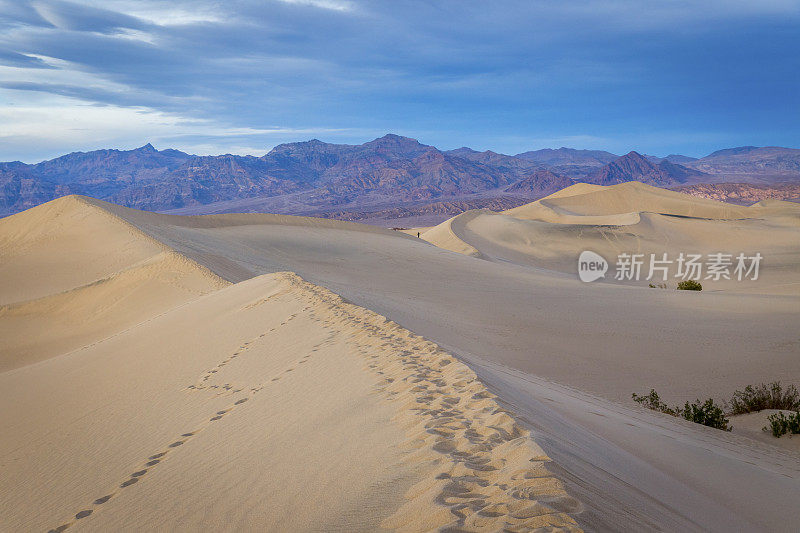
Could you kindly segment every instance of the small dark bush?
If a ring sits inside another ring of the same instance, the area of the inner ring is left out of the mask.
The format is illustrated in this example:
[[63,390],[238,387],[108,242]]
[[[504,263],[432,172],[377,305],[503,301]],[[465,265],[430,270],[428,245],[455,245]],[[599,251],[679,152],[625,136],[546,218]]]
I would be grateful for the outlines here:
[[656,288],[665,289],[667,288],[667,284],[666,283],[662,283],[656,284],[651,283],[647,286],[649,286],[649,288]]
[[767,432],[771,431],[773,436],[777,438],[785,434],[800,434],[800,412],[795,412],[787,417],[784,413],[780,412],[768,416],[769,425],[764,427],[763,431]]
[[734,415],[758,411],[765,409],[776,409],[800,411],[800,394],[794,385],[790,385],[784,390],[779,381],[755,386],[749,385],[742,391],[735,391],[731,400],[729,412]]
[[678,406],[671,408],[661,400],[657,392],[651,388],[650,394],[644,395],[632,394],[632,399],[636,402],[647,408],[661,412],[672,416],[681,417],[687,420],[718,429],[727,431],[731,431],[732,427],[729,426],[729,421],[725,416],[723,409],[714,403],[713,399],[709,399],[702,404],[699,399],[691,405],[687,400],[683,408]]
[[676,410],[668,407],[665,403],[661,401],[660,397],[654,389],[652,389],[648,395],[638,395],[635,393],[632,394],[632,399],[636,402],[647,408],[671,415],[676,417]]
[[701,404],[699,398],[695,403],[691,404],[687,401],[683,409],[678,409],[678,415],[690,421],[714,428],[727,431],[731,431],[732,427],[729,426],[729,421],[725,416],[723,409],[715,404],[710,398]]
[[685,280],[678,283],[677,288],[679,290],[685,290],[702,291],[702,285],[698,281],[692,280]]

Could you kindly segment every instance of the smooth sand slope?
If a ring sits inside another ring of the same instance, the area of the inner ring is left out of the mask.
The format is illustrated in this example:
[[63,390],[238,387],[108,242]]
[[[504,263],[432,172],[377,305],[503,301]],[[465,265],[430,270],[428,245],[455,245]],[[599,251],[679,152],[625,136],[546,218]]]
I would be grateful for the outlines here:
[[[65,198],[3,221],[2,269],[16,276],[17,286],[3,282],[3,298],[11,302],[0,317],[4,333],[0,360],[9,368],[0,372],[0,472],[0,531],[272,530],[423,531],[445,527],[478,530],[556,528],[577,529],[573,516],[583,509],[548,469],[549,458],[467,367],[434,344],[291,273],[266,274],[233,285],[140,232],[89,199]],[[42,294],[32,277],[57,277],[63,265],[54,250],[68,254],[68,267],[81,271],[47,283],[54,294]],[[38,223],[35,234],[25,230],[26,216]],[[80,238],[81,229],[104,239]]]
[[[538,201],[500,213],[483,210],[468,211],[424,232],[422,238],[445,249],[489,260],[504,261],[571,274],[576,273],[576,259],[583,250],[592,250],[614,263],[620,253],[654,255],[660,259],[665,252],[673,261],[681,254],[745,253],[749,257],[759,252],[764,258],[756,281],[702,279],[705,289],[800,295],[800,205],[786,202],[761,203],[750,207],[741,207],[647,186],[636,181],[607,187],[578,184]],[[674,264],[667,282],[673,289],[676,283]],[[641,279],[630,283],[648,286],[646,267]],[[611,270],[605,278],[612,282],[615,272]],[[656,277],[655,284],[664,280]]]
[[748,384],[780,379],[785,383],[800,383],[800,301],[793,293],[767,294],[727,291],[692,293],[604,283],[582,284],[571,274],[502,261],[487,261],[437,248],[416,237],[340,222],[262,215],[179,217],[150,214],[104,204],[110,211],[234,283],[260,274],[290,270],[437,343],[469,364],[504,404],[512,406],[554,462],[552,466],[585,508],[575,519],[588,529],[643,530],[789,530],[800,518],[800,464],[797,457],[765,444],[640,410],[631,403],[630,392],[646,392],[654,386],[670,404],[712,395],[719,401]]
[[0,220],[0,367],[2,371],[22,366],[75,349],[113,334],[184,302],[230,284],[205,268],[176,253],[118,218],[78,197],[66,197]]

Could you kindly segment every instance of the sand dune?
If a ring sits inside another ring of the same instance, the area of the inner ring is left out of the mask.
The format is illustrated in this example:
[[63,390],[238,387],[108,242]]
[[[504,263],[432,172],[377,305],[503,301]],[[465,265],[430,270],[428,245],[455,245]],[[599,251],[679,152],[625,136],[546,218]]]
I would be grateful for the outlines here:
[[742,445],[747,439],[716,431],[711,440],[706,430],[642,412],[630,401],[630,394],[656,388],[669,403],[710,396],[720,400],[747,384],[780,379],[787,383],[800,383],[800,361],[797,357],[798,300],[791,294],[767,295],[737,291],[708,291],[693,294],[603,283],[582,284],[571,274],[499,261],[489,261],[446,251],[398,232],[370,229],[354,224],[312,224],[308,219],[287,217],[286,225],[264,214],[214,218],[155,215],[117,207],[113,213],[234,283],[265,273],[290,270],[435,342],[472,366],[502,402],[521,415],[525,427],[535,429],[536,440],[556,462],[550,465],[584,507],[574,518],[589,529],[636,530],[784,530],[800,517],[796,502],[800,495],[800,467],[796,456],[788,457],[770,445]]
[[[630,393],[656,388],[669,403],[710,395],[720,399],[751,382],[800,380],[797,352],[798,296],[726,290],[690,294],[605,283],[582,284],[558,265],[577,237],[600,243],[609,239],[601,224],[574,224],[470,212],[447,228],[482,256],[455,254],[403,233],[341,222],[272,215],[167,216],[141,212],[86,198],[67,198],[0,221],[4,349],[0,374],[3,432],[0,436],[0,508],[10,529],[140,530],[167,529],[418,530],[452,526],[468,530],[548,526],[597,530],[788,530],[799,519],[800,463],[796,455],[761,442],[644,411],[630,403]],[[761,239],[785,255],[788,283],[795,282],[792,250],[778,246],[797,219],[795,206],[763,204],[763,214],[726,233],[732,220],[682,216],[639,209],[624,213],[578,214],[585,199],[559,211],[539,205],[550,217],[632,217],[616,236],[649,247],[661,232],[683,243]],[[553,202],[605,190],[575,186],[550,197]],[[641,235],[621,232],[633,226]]]
[[[586,216],[591,215],[611,215],[623,213],[644,211],[670,214],[687,217],[725,219],[746,217],[747,208],[696,197],[647,185],[637,182],[627,182],[617,185],[588,189],[582,189],[580,195],[572,192],[568,195],[549,196],[538,201],[539,204],[563,213]],[[508,212],[518,216],[526,212],[526,206],[522,206]]]
[[[631,182],[608,187],[575,185],[541,200],[500,213],[485,210],[465,212],[423,233],[422,238],[444,249],[486,259],[504,261],[571,274],[576,273],[576,259],[583,250],[593,250],[611,261],[622,253],[666,254],[674,260],[681,253],[731,253],[762,254],[765,258],[758,280],[745,283],[726,279],[702,281],[707,289],[758,292],[771,294],[800,293],[800,248],[797,237],[800,226],[800,208],[787,202],[770,202],[749,207],[735,206]],[[648,281],[642,278],[638,284],[647,286]],[[613,281],[613,271],[605,279]]]
[[[446,527],[480,530],[550,528],[579,529],[572,515],[583,508],[547,468],[550,459],[467,367],[433,343],[290,273],[263,274],[232,285],[87,199],[67,198],[5,220],[3,268],[17,277],[23,288],[4,285],[4,297],[15,302],[0,310],[3,345],[0,390],[2,401],[0,446],[2,529],[15,530],[293,530],[420,531]],[[69,252],[69,268],[79,271],[40,287],[23,270],[45,277],[61,269],[60,251]],[[24,230],[32,220],[40,225],[35,233]],[[97,242],[80,235],[99,234]]]
[[0,371],[27,365],[95,342],[205,293],[228,284],[175,252],[162,252],[127,269],[81,287],[33,300],[0,307]]
[[16,215],[0,219],[0,277],[3,281],[0,291],[0,305],[34,299],[77,288],[107,277],[134,264],[167,250],[165,246],[105,210],[97,208],[87,199],[75,195],[52,201]]
[[171,250],[106,211],[79,197],[66,197],[0,221],[0,274],[4,282],[0,287],[0,301],[15,302],[0,306],[0,372],[33,363],[98,341],[189,300],[229,284],[202,266]]

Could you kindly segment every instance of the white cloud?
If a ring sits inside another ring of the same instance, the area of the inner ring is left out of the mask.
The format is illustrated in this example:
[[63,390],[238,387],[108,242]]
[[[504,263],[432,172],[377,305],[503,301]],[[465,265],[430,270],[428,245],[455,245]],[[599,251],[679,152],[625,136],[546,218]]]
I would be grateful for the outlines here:
[[204,23],[216,23],[227,20],[223,13],[229,12],[215,2],[207,2],[193,1],[184,6],[179,2],[164,3],[159,1],[141,0],[84,0],[84,4],[94,7],[112,10],[129,15],[159,26],[177,26]]
[[279,1],[290,4],[304,5],[337,11],[351,11],[354,7],[352,2],[339,0],[279,0]]
[[173,135],[190,131],[198,123],[176,115],[145,108],[94,105],[72,98],[48,95],[36,98],[27,93],[23,103],[12,101],[0,108],[0,121],[4,126],[0,131],[0,139],[6,140],[26,138],[30,142],[57,142],[76,141],[82,144],[93,139],[114,139],[142,135]]
[[92,72],[80,65],[68,61],[30,52],[27,56],[35,58],[51,68],[27,68],[4,65],[0,64],[0,88],[29,91],[15,95],[14,100],[21,103],[28,101],[38,93],[66,96],[83,99],[88,103],[105,103],[151,105],[151,102],[162,106],[196,104],[205,101],[202,97],[192,95],[184,96],[167,95],[157,91],[135,87],[114,81],[107,75],[97,72]]
[[149,32],[138,30],[127,29],[123,29],[112,35],[114,35],[120,38],[144,42],[152,45],[156,44],[157,40],[156,36]]
[[[44,94],[35,95],[25,92],[23,101],[15,100],[15,91],[0,91],[0,160],[24,158],[29,163],[78,149],[83,150],[110,147],[136,147],[151,141],[163,148],[170,147],[205,154],[233,153],[261,155],[278,140],[286,136],[304,137],[325,134],[339,135],[347,131],[342,129],[269,127],[260,128],[232,126],[144,107],[128,107],[89,104],[78,99]],[[252,139],[252,143],[242,144],[242,139]]]
[[0,65],[0,79],[4,83],[11,83],[15,82],[37,84],[48,84],[67,85],[84,88],[98,89],[116,92],[129,90],[127,86],[112,81],[100,75],[81,70],[78,66],[64,60],[37,54],[29,53],[28,56],[36,58],[52,68],[48,69],[35,69]]

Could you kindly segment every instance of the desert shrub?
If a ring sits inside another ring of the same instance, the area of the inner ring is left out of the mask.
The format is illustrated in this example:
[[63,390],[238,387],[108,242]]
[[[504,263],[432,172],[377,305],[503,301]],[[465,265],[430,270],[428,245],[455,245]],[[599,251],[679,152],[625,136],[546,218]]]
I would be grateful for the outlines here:
[[741,414],[769,409],[776,409],[800,411],[800,394],[793,384],[783,389],[779,381],[755,386],[749,385],[742,391],[735,391],[729,405],[730,414]]
[[644,395],[632,394],[632,399],[644,407],[673,416],[680,417],[690,421],[718,429],[729,431],[732,429],[729,425],[729,421],[725,416],[723,409],[714,403],[713,399],[709,399],[702,403],[698,400],[691,404],[687,401],[682,409],[679,405],[672,409],[664,402],[660,398],[657,392],[651,388],[650,394]]
[[779,412],[768,416],[768,420],[769,424],[763,428],[763,431],[767,432],[771,431],[772,435],[776,438],[788,433],[791,434],[800,434],[800,412],[796,412],[788,416],[786,416],[783,412]]
[[710,427],[727,431],[731,431],[732,427],[729,426],[729,421],[726,417],[722,408],[714,403],[713,399],[710,398],[701,404],[699,398],[695,403],[691,404],[687,401],[682,409],[677,410],[678,414],[687,420]]
[[638,395],[635,393],[632,394],[632,399],[636,402],[647,408],[671,415],[676,417],[676,410],[671,408],[661,400],[655,389],[652,389],[648,395]]
[[677,288],[679,290],[685,290],[702,291],[702,285],[698,281],[692,280],[685,280],[678,283]]

